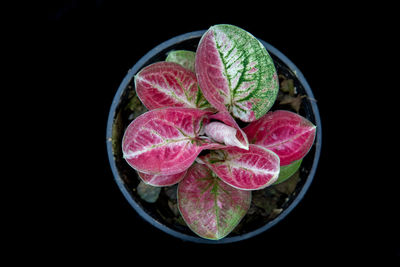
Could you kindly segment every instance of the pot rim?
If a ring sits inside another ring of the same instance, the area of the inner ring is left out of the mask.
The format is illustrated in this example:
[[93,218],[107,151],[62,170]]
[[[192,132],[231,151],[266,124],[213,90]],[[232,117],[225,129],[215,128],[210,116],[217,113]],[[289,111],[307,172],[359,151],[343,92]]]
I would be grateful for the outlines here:
[[[229,236],[219,240],[210,240],[195,236],[191,236],[177,231],[170,228],[155,219],[145,212],[131,196],[124,182],[118,172],[112,149],[112,129],[116,110],[120,102],[119,100],[133,77],[149,59],[161,51],[173,45],[189,39],[200,38],[207,30],[200,30],[179,35],[168,40],[158,45],[152,49],[140,59],[136,63],[128,72],[121,83],[113,99],[108,117],[106,133],[107,152],[112,172],[115,180],[120,190],[128,202],[142,218],[157,228],[175,237],[188,241],[199,243],[219,244],[236,242],[250,238],[260,234],[275,225],[287,216],[302,199],[309,187],[315,175],[319,160],[321,151],[322,134],[321,121],[318,108],[315,101],[311,101],[311,105],[315,118],[317,129],[315,140],[315,144],[316,148],[312,167],[304,184],[300,191],[293,201],[286,209],[275,218],[261,227],[248,233],[236,236],[230,237]],[[257,39],[264,45],[268,52],[274,55],[287,65],[290,70],[295,74],[310,98],[315,99],[311,89],[302,72],[298,69],[296,65],[277,49],[265,41]]]

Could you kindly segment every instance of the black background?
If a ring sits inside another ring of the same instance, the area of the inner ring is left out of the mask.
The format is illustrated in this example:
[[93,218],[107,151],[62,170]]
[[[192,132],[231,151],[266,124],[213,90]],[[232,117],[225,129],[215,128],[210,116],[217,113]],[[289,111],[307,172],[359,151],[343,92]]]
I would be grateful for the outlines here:
[[[135,263],[143,258],[151,262],[158,259],[173,263],[178,260],[174,255],[194,257],[200,262],[210,262],[209,256],[214,256],[224,261],[230,258],[251,262],[255,259],[277,260],[282,263],[300,258],[317,260],[319,256],[329,259],[343,259],[349,256],[364,258],[380,255],[399,256],[398,232],[389,227],[395,225],[376,199],[389,185],[371,188],[382,177],[381,167],[370,152],[373,145],[364,145],[369,139],[361,129],[381,117],[376,113],[382,94],[373,78],[379,75],[378,81],[387,79],[376,72],[380,64],[372,63],[375,41],[384,35],[375,22],[377,15],[385,15],[372,7],[322,4],[313,5],[260,2],[253,6],[232,8],[233,3],[215,3],[198,2],[192,3],[156,2],[74,1],[50,1],[42,6],[38,26],[32,27],[30,42],[34,48],[32,66],[38,70],[33,80],[41,82],[34,95],[46,100],[35,106],[45,120],[33,127],[43,127],[39,137],[50,145],[42,151],[46,154],[44,192],[36,195],[38,209],[31,207],[34,237],[29,241],[37,245],[39,240],[43,240],[47,250],[66,259],[79,255],[90,259],[116,256]],[[302,201],[282,222],[255,238],[238,243],[212,246],[188,243],[169,236],[143,221],[128,204],[114,182],[107,158],[105,134],[108,111],[117,88],[129,69],[146,53],[156,45],[177,35],[192,31],[206,29],[221,22],[236,25],[274,46],[294,62],[303,73],[312,88],[319,107],[322,121],[322,152],[318,169],[312,185]]]

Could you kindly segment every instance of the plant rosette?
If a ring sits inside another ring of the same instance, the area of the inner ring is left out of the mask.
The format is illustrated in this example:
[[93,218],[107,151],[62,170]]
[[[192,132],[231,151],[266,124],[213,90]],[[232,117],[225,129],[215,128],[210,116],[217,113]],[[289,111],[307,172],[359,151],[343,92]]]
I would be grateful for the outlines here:
[[[231,25],[214,25],[202,35],[195,51],[180,49],[168,51],[166,58],[152,61],[135,73],[125,110],[131,110],[127,127],[114,122],[113,135],[110,139],[114,150],[119,150],[119,154],[141,180],[135,191],[146,203],[166,202],[160,205],[168,206],[182,226],[186,226],[197,235],[206,240],[221,240],[233,231],[246,215],[255,212],[252,203],[267,213],[267,209],[260,198],[268,188],[283,185],[298,173],[303,160],[314,145],[317,128],[310,120],[298,114],[303,96],[296,96],[294,82],[278,72],[273,59],[259,40],[241,28]],[[270,109],[276,106],[288,104],[292,110]],[[279,207],[268,213],[270,219],[279,214]],[[162,192],[169,197],[158,197]],[[120,143],[120,150],[115,146]]]

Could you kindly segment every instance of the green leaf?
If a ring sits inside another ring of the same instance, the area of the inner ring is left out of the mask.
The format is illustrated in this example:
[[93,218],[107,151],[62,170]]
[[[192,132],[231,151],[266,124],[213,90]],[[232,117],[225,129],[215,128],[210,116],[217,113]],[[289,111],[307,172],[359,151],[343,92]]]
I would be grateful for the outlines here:
[[191,51],[183,50],[176,50],[168,53],[168,55],[165,61],[170,62],[174,62],[179,64],[185,68],[192,71],[193,72],[195,72],[195,52]]
[[199,85],[206,99],[216,108],[220,111],[228,111],[235,117],[246,122],[250,122],[261,118],[272,106],[276,99],[279,87],[277,73],[272,59],[263,45],[252,35],[235,25],[213,25],[203,36],[200,41],[196,54],[196,60],[195,67]]
[[302,162],[302,159],[298,160],[297,160],[290,164],[285,166],[281,166],[280,169],[280,173],[278,178],[274,185],[281,183],[285,181],[293,175],[299,168]]
[[159,196],[161,189],[160,187],[157,187],[146,184],[142,181],[141,181],[137,187],[137,192],[140,197],[141,198],[147,202],[149,203],[153,203],[156,202]]
[[217,177],[212,172],[206,165],[195,163],[188,171],[186,177],[178,184],[178,208],[183,218],[190,229],[203,238],[215,240],[221,239],[230,233],[238,224],[248,211],[251,203],[251,192],[237,189],[230,186],[222,181]]

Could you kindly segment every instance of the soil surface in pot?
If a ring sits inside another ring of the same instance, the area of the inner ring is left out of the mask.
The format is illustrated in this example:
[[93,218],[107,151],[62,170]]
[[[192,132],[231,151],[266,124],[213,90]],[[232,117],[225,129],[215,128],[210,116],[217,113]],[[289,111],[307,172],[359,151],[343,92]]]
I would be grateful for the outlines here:
[[[112,139],[113,152],[120,177],[122,178],[132,197],[148,214],[161,223],[177,231],[196,236],[186,225],[177,208],[177,200],[176,195],[177,185],[157,189],[159,193],[157,200],[152,203],[147,202],[142,199],[138,193],[138,185],[142,183],[135,170],[130,167],[122,157],[121,143],[124,131],[130,122],[147,110],[141,103],[136,95],[133,80],[133,78],[129,85],[123,93],[114,121]],[[311,168],[315,149],[315,142],[311,149],[304,159],[299,169],[294,175],[284,182],[276,185],[273,185],[261,190],[252,191],[252,201],[251,206],[248,212],[239,224],[229,236],[241,235],[255,230],[263,226],[278,216],[283,210],[289,206],[303,186],[306,179]],[[305,117],[315,124],[315,119],[311,107],[311,101],[316,101],[307,96],[304,89],[297,78],[296,74],[286,67],[280,59],[271,54],[279,76],[280,90],[276,101],[271,110],[283,109],[295,112]],[[247,124],[238,121],[239,126],[243,127]],[[143,183],[139,189],[143,189]],[[151,187],[146,190],[152,190]]]

